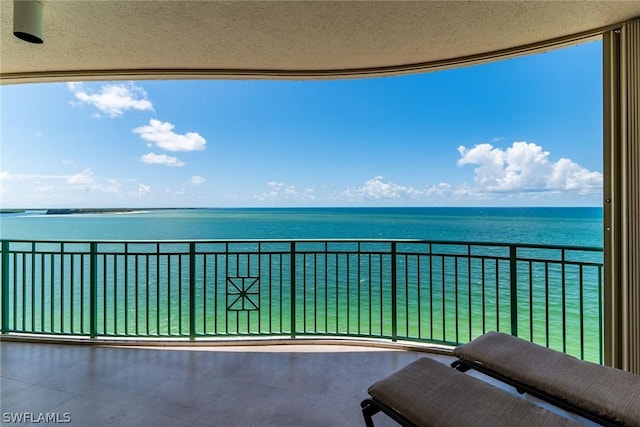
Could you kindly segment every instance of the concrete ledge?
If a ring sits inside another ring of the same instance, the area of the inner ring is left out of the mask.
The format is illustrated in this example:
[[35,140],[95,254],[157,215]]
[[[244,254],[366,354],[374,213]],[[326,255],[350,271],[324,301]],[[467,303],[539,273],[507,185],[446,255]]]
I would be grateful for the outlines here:
[[90,339],[92,338],[67,335],[42,335],[20,334],[6,334],[0,336],[0,341],[61,344],[109,346],[144,347],[218,347],[241,346],[268,346],[281,345],[285,346],[308,345],[356,346],[420,352],[448,355],[453,355],[453,346],[403,341],[394,342],[382,339],[370,338],[331,337],[324,338],[312,337],[292,338],[285,336],[262,337],[214,338],[200,338],[192,340],[166,338],[162,339],[137,337],[133,338],[119,338],[111,337]]

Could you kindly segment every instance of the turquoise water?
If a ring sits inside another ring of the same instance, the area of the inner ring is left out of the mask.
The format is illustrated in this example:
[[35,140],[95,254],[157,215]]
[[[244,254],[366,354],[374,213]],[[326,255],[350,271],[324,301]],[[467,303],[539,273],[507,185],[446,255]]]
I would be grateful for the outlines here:
[[602,246],[602,208],[290,208],[274,209],[214,209],[158,210],[140,213],[48,216],[36,211],[25,214],[6,214],[0,216],[0,237],[4,239],[51,239],[56,240],[79,239],[145,239],[149,240],[194,239],[286,239],[315,238],[319,239],[344,238],[414,239],[549,244],[591,246]]
[[[412,239],[602,247],[602,209],[594,208],[323,208],[319,209],[200,209],[158,210],[125,214],[47,215],[37,211],[0,215],[0,235],[3,239],[46,240],[66,240],[285,239]],[[244,243],[234,249],[207,245],[196,258],[195,315],[196,334],[208,336],[263,333],[285,334],[294,329],[304,334],[388,336],[392,335],[390,291],[392,272],[388,255],[362,255],[343,248],[332,254],[317,252],[296,256],[297,296],[292,295],[289,245],[262,248],[260,255]],[[399,337],[452,343],[464,342],[486,330],[511,330],[508,248],[486,248],[487,261],[456,256],[467,247],[441,245],[446,257],[399,256],[397,268],[397,333]],[[130,249],[138,254],[122,255],[122,247],[106,248],[119,255],[101,255],[98,262],[98,330],[105,335],[189,336],[189,278],[184,269],[189,264],[188,246],[169,245],[167,255],[157,255],[155,246]],[[596,362],[600,356],[600,325],[598,269],[567,265],[518,262],[518,335]],[[88,255],[50,255],[46,245],[34,256],[29,245],[11,259],[10,320],[14,330],[87,334],[89,315]],[[241,287],[257,276],[261,292],[236,301],[260,306],[259,311],[236,310],[228,278],[232,277]],[[522,251],[518,257],[550,257],[557,260],[560,255]],[[566,256],[592,261],[592,253]],[[601,262],[601,253],[595,253],[595,262]],[[87,251],[70,245],[67,250]],[[494,256],[507,257],[502,261],[493,261]],[[586,286],[577,286],[582,276]],[[567,285],[562,291],[563,275]],[[586,345],[579,343],[582,334]]]

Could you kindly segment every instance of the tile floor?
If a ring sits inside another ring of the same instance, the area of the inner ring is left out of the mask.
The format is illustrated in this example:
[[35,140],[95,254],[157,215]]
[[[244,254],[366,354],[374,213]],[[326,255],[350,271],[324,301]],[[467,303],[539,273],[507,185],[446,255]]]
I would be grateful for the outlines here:
[[[421,357],[431,357],[443,363],[450,363],[455,358],[430,353],[348,345],[278,345],[198,347],[126,347],[16,342],[3,340],[0,345],[0,424],[38,426],[53,425],[37,417],[52,416],[75,427],[130,426],[141,427],[188,426],[334,427],[364,426],[359,404],[367,395],[368,386]],[[513,388],[470,370],[470,375],[489,382],[509,392],[588,426],[596,424],[553,407],[530,396],[517,394]],[[381,412],[373,417],[376,427],[398,426]],[[23,422],[30,415],[32,422]],[[13,417],[24,417],[18,422]]]
[[[340,345],[276,345],[262,346],[161,348],[111,347],[81,345],[43,344],[3,341],[0,345],[0,424],[7,421],[7,414],[31,413],[35,421],[42,414],[55,413],[61,421],[68,415],[72,426],[297,426],[364,426],[359,404],[367,395],[366,390],[369,385],[420,357],[430,356],[445,363],[453,359],[445,356],[408,351]],[[373,417],[377,427],[396,425],[382,413]],[[11,425],[52,425],[42,422],[12,422]]]

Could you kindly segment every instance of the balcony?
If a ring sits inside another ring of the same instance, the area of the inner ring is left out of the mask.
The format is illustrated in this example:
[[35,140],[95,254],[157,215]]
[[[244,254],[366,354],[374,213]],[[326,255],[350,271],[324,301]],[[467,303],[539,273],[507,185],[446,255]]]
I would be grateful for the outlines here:
[[[96,345],[37,344],[22,342],[2,342],[0,349],[2,358],[1,385],[2,413],[18,417],[36,417],[42,414],[53,414],[61,419],[67,414],[71,421],[70,425],[89,426],[249,426],[364,426],[360,405],[370,384],[425,355],[419,352],[340,345],[278,345],[260,346],[136,347],[120,348]],[[396,425],[382,414],[375,417],[376,427]],[[450,359],[445,356],[428,355],[444,362]],[[31,425],[26,421],[16,425]]]
[[[2,383],[3,415],[36,417],[52,415],[83,424],[154,425],[362,425],[359,404],[370,384],[424,355],[423,350],[466,342],[488,330],[503,330],[591,361],[602,362],[602,252],[601,248],[405,240],[187,241],[27,241],[5,240],[1,242],[2,312]],[[26,343],[23,337],[53,339],[54,345]],[[73,340],[88,345],[55,345],[55,339]],[[377,415],[376,426],[394,425],[389,419]],[[452,357],[431,353],[429,357],[448,363]],[[257,340],[265,346],[240,345]]]
[[2,241],[2,334],[9,335],[65,336],[99,342],[129,340],[206,342],[219,340],[284,339],[289,340],[335,338],[450,346],[466,342],[489,330],[504,331],[590,361],[602,363],[603,258],[602,248],[513,244],[406,240],[125,241]]

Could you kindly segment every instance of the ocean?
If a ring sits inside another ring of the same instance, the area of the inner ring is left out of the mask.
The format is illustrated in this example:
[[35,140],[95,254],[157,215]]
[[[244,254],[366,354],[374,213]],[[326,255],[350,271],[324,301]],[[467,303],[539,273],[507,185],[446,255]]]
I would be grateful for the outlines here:
[[130,213],[55,215],[44,215],[44,211],[28,211],[24,213],[0,215],[0,238],[5,239],[82,240],[122,240],[225,239],[412,239],[543,244],[574,246],[603,246],[603,213],[601,208],[587,207],[558,207],[548,208],[536,207],[532,208],[326,208],[176,209],[141,211]]
[[[601,208],[374,208],[170,209],[95,214],[46,215],[44,210],[0,214],[0,237],[7,240],[76,241],[273,240],[319,239],[388,240],[415,239],[429,241],[492,243],[496,246],[398,243],[396,257],[391,257],[389,243],[298,243],[294,255],[288,242],[259,245],[244,242],[235,244],[201,243],[194,247],[186,243],[124,245],[120,243],[101,244],[95,264],[96,275],[90,274],[89,245],[69,242],[59,256],[60,245],[11,243],[9,262],[9,331],[88,335],[92,327],[103,336],[208,337],[248,335],[371,336],[453,344],[464,342],[488,330],[518,331],[518,335],[591,361],[601,361],[602,252],[527,248],[517,249],[517,265],[506,244],[577,246],[602,248],[603,213]],[[96,322],[90,321],[91,311],[88,295],[96,294]],[[512,292],[510,271],[516,271],[517,292]],[[90,277],[95,277],[97,287],[91,289]]]

